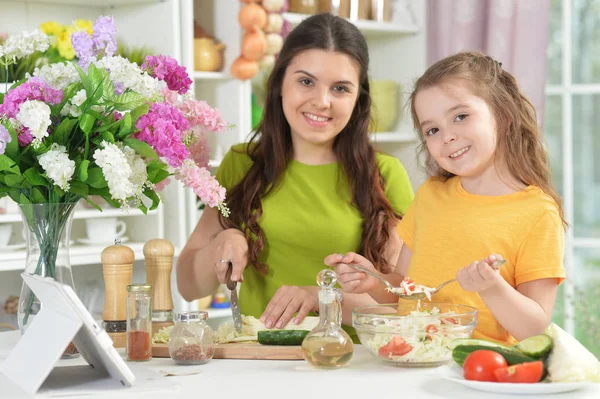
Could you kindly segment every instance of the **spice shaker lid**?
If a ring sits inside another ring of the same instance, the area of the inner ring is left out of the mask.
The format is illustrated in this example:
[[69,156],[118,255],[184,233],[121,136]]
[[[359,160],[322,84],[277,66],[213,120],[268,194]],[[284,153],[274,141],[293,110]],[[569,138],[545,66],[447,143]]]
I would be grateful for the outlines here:
[[127,285],[127,291],[130,292],[151,292],[151,288],[152,288],[150,284],[142,283],[135,283],[137,284],[133,284]]
[[208,313],[204,311],[190,311],[188,312],[181,312],[176,314],[176,321],[179,322],[186,322],[203,320],[207,320],[208,318]]

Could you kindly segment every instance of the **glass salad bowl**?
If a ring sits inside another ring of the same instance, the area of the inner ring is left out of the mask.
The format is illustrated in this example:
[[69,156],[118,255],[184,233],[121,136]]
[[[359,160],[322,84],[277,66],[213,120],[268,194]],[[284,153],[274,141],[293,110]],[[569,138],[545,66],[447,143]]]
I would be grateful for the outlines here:
[[478,310],[470,306],[420,301],[401,301],[397,304],[374,305],[358,307],[353,310],[353,325],[362,344],[377,358],[394,365],[409,367],[431,367],[446,364],[452,360],[451,340],[459,338],[470,338],[477,323]]

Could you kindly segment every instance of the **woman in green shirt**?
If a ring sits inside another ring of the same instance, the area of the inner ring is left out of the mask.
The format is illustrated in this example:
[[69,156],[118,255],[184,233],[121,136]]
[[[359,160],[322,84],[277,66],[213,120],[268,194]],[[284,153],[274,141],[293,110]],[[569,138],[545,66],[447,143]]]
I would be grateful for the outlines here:
[[[268,328],[281,328],[289,322],[300,323],[309,312],[318,310],[316,274],[325,267],[323,258],[333,252],[357,251],[376,264],[393,267],[402,246],[395,227],[413,198],[413,191],[405,170],[396,158],[375,152],[369,140],[368,130],[371,102],[368,77],[368,49],[365,39],[355,26],[341,18],[326,14],[319,14],[306,19],[293,30],[287,38],[268,81],[263,119],[248,143],[233,146],[225,156],[217,172],[217,179],[228,191],[229,218],[224,218],[214,209],[206,208],[180,256],[177,267],[177,281],[180,292],[187,301],[212,294],[224,280],[228,267],[232,265],[231,279],[241,282],[239,302],[242,314],[259,317]],[[343,321],[350,325],[352,307],[376,302],[367,295],[343,294]]]

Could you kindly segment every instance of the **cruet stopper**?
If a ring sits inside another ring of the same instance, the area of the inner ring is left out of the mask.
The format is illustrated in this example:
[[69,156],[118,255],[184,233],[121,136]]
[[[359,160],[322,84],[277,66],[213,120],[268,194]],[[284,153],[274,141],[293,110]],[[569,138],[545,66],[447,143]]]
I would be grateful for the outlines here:
[[113,341],[114,347],[123,349],[126,345],[126,326],[127,314],[126,310],[127,298],[127,286],[131,283],[132,279],[133,265],[135,258],[133,250],[128,247],[116,242],[116,244],[105,248],[101,254],[101,260],[103,267],[103,273],[105,284],[105,300],[103,314],[103,327]]
[[146,282],[152,286],[152,333],[156,334],[161,328],[170,326],[174,324],[173,309],[174,308],[171,289],[171,274],[173,265],[174,247],[172,243],[164,239],[151,239],[144,246],[143,251],[145,258]]
[[319,314],[320,320],[318,325],[307,335],[302,344],[302,349],[305,360],[315,368],[328,369],[341,367],[348,363],[351,359],[353,354],[353,343],[350,337],[342,328],[341,323],[342,319],[341,308],[341,304],[342,296],[340,291],[334,286],[337,281],[337,277],[334,271],[329,269],[323,269],[317,276],[316,281],[320,288],[318,295],[319,299]]

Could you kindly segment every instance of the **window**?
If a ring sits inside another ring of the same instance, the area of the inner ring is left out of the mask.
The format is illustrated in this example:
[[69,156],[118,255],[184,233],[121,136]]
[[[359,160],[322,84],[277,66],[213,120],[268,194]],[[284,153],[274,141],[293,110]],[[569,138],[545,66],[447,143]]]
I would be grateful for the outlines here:
[[600,305],[597,299],[600,295],[600,0],[551,0],[550,35],[548,49],[548,78],[547,82],[544,130],[549,151],[554,183],[564,200],[565,216],[571,225],[566,236],[565,261],[568,278],[566,283],[561,285],[554,320],[574,335],[599,358],[600,356]]

